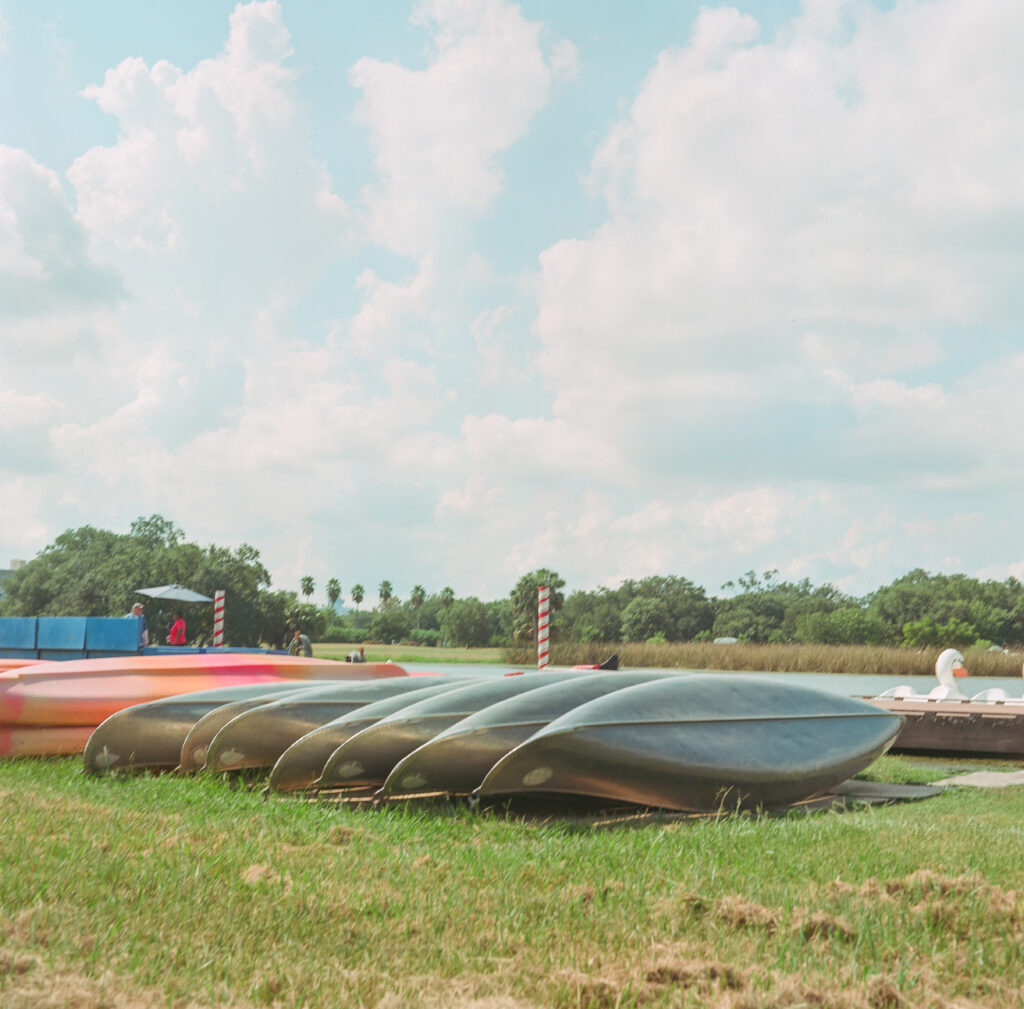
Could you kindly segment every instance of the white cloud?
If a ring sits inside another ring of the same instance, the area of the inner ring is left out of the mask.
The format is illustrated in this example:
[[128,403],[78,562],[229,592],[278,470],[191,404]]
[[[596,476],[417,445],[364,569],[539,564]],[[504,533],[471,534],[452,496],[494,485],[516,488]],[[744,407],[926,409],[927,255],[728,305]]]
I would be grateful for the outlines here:
[[[560,419],[616,446],[620,457],[675,439],[680,462],[709,478],[715,466],[765,477],[764,464],[823,480],[864,479],[880,488],[897,480],[899,463],[934,487],[983,438],[980,421],[959,417],[951,389],[966,381],[945,369],[941,379],[922,377],[960,349],[961,329],[987,327],[992,336],[974,336],[980,358],[1019,323],[1017,281],[1024,263],[1024,240],[1006,231],[1024,207],[1019,121],[1024,69],[1013,53],[1024,41],[1024,24],[998,2],[904,4],[884,13],[865,5],[815,4],[775,39],[763,39],[753,18],[730,9],[701,10],[687,46],[663,51],[624,118],[611,128],[594,156],[592,182],[609,207],[607,220],[586,237],[561,241],[540,255],[536,330],[544,345],[539,361]],[[1008,387],[999,412],[1024,420]]]
[[421,66],[359,59],[350,76],[376,177],[342,200],[309,129],[301,76],[278,2],[239,4],[223,51],[188,68],[127,58],[84,93],[120,130],[116,143],[84,151],[69,170],[70,201],[57,175],[22,151],[0,147],[0,433],[0,461],[9,493],[0,507],[10,549],[29,554],[70,523],[125,527],[135,515],[163,512],[201,539],[260,544],[277,579],[292,587],[304,573],[373,585],[383,576],[496,597],[534,566],[556,567],[578,589],[652,573],[681,573],[710,587],[753,567],[865,591],[911,567],[953,564],[1013,572],[1023,551],[1015,528],[1024,426],[1018,277],[1022,274],[1021,22],[993,0],[902,2],[888,9],[820,0],[772,37],[750,15],[725,7],[702,11],[688,40],[655,56],[630,105],[595,145],[588,184],[607,214],[591,231],[551,243],[527,282],[480,235],[490,214],[519,211],[525,235],[537,222],[506,179],[510,154],[557,97],[556,82],[576,72],[577,49],[509,3],[442,0],[417,7],[412,26],[430,42]]
[[85,233],[75,220],[64,197],[57,174],[35,162],[25,151],[0,145],[0,320],[6,321],[112,305],[123,295],[116,272],[98,267],[90,256]]
[[422,71],[365,57],[352,67],[350,82],[364,94],[355,116],[368,130],[381,180],[363,192],[368,208],[368,232],[374,240],[405,254],[420,255],[437,245],[439,232],[452,229],[458,214],[479,214],[504,188],[497,158],[525,134],[532,116],[546,103],[554,77],[571,72],[575,57],[570,43],[561,41],[547,60],[540,44],[540,24],[526,21],[518,7],[499,0],[434,0],[417,6],[414,22],[434,29],[428,66]]
[[186,72],[162,60],[150,68],[139,58],[126,59],[83,93],[118,120],[121,133],[115,146],[93,148],[75,161],[68,173],[78,198],[79,217],[103,255],[121,264],[135,292],[178,301],[186,307],[216,305],[221,312],[236,313],[258,292],[261,303],[275,297],[291,301],[300,296],[352,236],[346,206],[333,192],[325,167],[312,154],[294,93],[293,72],[284,65],[292,51],[277,1],[239,5],[231,16],[231,32],[223,53]]

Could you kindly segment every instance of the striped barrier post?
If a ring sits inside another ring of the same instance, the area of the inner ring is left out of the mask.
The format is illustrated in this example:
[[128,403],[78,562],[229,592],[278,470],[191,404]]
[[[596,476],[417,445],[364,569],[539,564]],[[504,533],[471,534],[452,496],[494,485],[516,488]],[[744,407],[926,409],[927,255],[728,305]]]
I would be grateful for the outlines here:
[[224,643],[224,624],[225,602],[225,590],[215,590],[214,609],[214,619],[213,642],[214,647],[223,647]]
[[549,622],[550,618],[549,605],[549,588],[544,586],[538,586],[538,595],[537,647],[538,651],[538,669],[542,670],[549,665]]

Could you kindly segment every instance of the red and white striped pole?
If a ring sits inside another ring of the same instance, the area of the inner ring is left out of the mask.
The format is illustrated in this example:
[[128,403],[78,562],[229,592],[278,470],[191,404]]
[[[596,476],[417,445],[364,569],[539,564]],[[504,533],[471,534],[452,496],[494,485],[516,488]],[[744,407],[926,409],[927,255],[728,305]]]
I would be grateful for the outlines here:
[[544,586],[538,586],[538,611],[537,632],[538,670],[544,670],[549,664],[549,623],[550,619],[549,602],[549,588]]
[[225,590],[216,590],[214,601],[214,619],[213,642],[214,647],[223,647],[224,643]]

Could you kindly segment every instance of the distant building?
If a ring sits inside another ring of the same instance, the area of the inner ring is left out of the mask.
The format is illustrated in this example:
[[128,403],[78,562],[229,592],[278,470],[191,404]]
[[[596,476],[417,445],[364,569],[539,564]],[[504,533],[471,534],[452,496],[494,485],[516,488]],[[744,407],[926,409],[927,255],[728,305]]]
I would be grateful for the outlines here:
[[3,583],[25,564],[25,560],[12,559],[10,565],[10,569],[0,569],[0,599],[4,599],[5,593]]

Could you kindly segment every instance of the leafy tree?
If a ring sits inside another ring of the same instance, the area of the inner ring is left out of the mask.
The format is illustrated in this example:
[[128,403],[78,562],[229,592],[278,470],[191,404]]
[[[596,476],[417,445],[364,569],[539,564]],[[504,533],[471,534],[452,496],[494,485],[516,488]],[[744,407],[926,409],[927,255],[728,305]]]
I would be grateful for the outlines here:
[[925,616],[919,620],[909,622],[904,625],[903,632],[904,643],[912,647],[955,647],[963,649],[972,645],[978,640],[979,636],[975,627],[954,617],[944,624],[937,624],[931,617]]
[[308,599],[313,595],[315,588],[314,579],[310,576],[302,576],[300,583],[301,593]]
[[797,619],[795,638],[799,642],[815,644],[844,645],[863,644],[882,645],[891,643],[891,634],[884,623],[859,606],[848,606],[829,612],[819,611],[800,615]]
[[365,596],[365,591],[363,585],[356,583],[351,590],[351,598],[355,604],[358,613],[359,607]]
[[[656,599],[664,603],[666,613],[662,624],[651,633],[661,632],[671,641],[691,640],[700,632],[712,626],[714,616],[712,606],[704,590],[687,579],[676,576],[651,576],[637,581],[625,580],[616,594],[619,600],[625,624],[625,610],[634,599],[641,598]],[[644,635],[644,640],[651,635]]]
[[177,546],[184,538],[184,531],[160,515],[155,514],[147,518],[140,517],[132,522],[130,526],[130,535],[145,542],[153,548],[165,547],[170,548]]
[[538,590],[542,585],[550,589],[549,599],[550,611],[552,618],[549,628],[552,635],[554,630],[554,613],[562,609],[565,600],[560,590],[565,586],[564,580],[556,573],[548,569],[539,569],[521,577],[510,593],[510,605],[513,617],[513,635],[518,640],[537,639]]
[[637,596],[628,604],[623,612],[622,619],[623,634],[626,641],[645,641],[656,634],[660,634],[664,637],[665,629],[670,619],[668,607],[664,600],[648,596]]
[[937,625],[948,625],[952,619],[974,627],[978,637],[1006,644],[1016,644],[1024,641],[1024,588],[1017,579],[1010,578],[1002,582],[990,581],[983,582],[962,574],[933,575],[918,568],[868,596],[868,610],[889,627],[894,640],[898,640],[907,624],[929,618]]
[[426,592],[422,585],[417,584],[413,588],[409,598],[409,603],[413,608],[416,614],[415,628],[419,630],[420,611],[426,599]]
[[446,586],[441,591],[439,595],[439,603],[444,612],[444,620],[443,639],[447,641],[449,630],[449,617],[451,608],[455,600],[455,595],[454,591],[450,586]]
[[452,643],[458,646],[475,647],[486,646],[491,639],[491,629],[486,607],[476,596],[455,601],[451,607],[449,618],[449,627]]
[[[178,582],[211,597],[219,589],[226,591],[225,640],[232,645],[253,646],[260,644],[263,599],[271,579],[255,548],[245,543],[233,550],[215,546],[203,547],[184,540],[184,533],[164,518],[156,515],[134,521],[129,534],[119,534],[87,526],[65,531],[5,582],[6,596],[2,603],[5,616],[97,616],[124,615],[140,587]],[[152,600],[145,605],[153,639],[161,640],[175,610],[184,607],[190,638],[212,639],[213,606]]]
[[393,596],[393,587],[389,580],[383,580],[379,583],[378,590],[378,595],[382,609],[387,608]]
[[331,578],[326,585],[326,592],[330,607],[333,611],[341,594],[341,585],[337,578]]
[[570,640],[586,642],[616,642],[622,639],[622,611],[628,600],[623,601],[619,591],[603,587],[594,592],[582,591],[573,592],[566,600],[560,618],[564,636]]
[[400,641],[409,637],[411,628],[407,613],[402,608],[395,606],[384,606],[375,613],[370,626],[370,634],[373,639],[384,643],[388,643]]
[[512,627],[512,615],[506,599],[484,602],[487,613],[490,630],[490,638],[488,644],[492,647],[502,647],[511,645],[513,640]]
[[[742,592],[734,596],[715,600],[715,613],[713,632],[714,637],[731,636],[744,640],[759,642],[791,641],[797,639],[797,625],[800,618],[814,612],[829,613],[841,607],[849,605],[851,601],[830,584],[814,587],[807,578],[795,583],[777,581],[777,571],[766,571],[761,579],[751,570],[737,580]],[[737,585],[731,581],[723,585],[723,589],[734,589]]]

